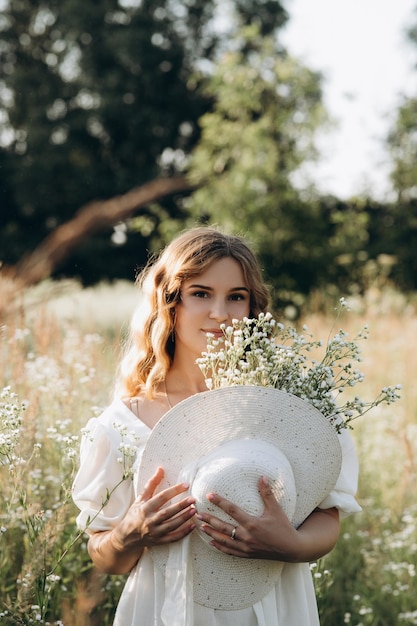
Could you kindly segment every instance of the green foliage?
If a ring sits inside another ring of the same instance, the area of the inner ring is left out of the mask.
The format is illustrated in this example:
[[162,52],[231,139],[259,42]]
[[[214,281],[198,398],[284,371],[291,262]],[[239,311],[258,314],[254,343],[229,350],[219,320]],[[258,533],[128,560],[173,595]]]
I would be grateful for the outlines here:
[[[152,179],[162,173],[169,175],[180,170],[182,160],[195,144],[199,136],[198,119],[212,104],[200,89],[196,69],[200,61],[211,62],[224,42],[212,25],[217,2],[209,0],[180,3],[164,0],[84,2],[80,0],[47,0],[40,5],[26,0],[6,2],[0,20],[0,67],[0,116],[3,126],[0,142],[0,188],[2,194],[0,224],[1,262],[11,264],[39,243],[52,229],[66,221],[89,200],[113,197]],[[182,211],[175,199],[166,199],[163,211],[145,210],[153,225],[152,234],[132,234],[127,223],[127,242],[121,248],[111,240],[112,231],[103,233],[59,268],[62,275],[81,276],[86,283],[97,281],[101,277],[132,277],[132,268],[146,261],[146,248],[161,224],[172,216],[181,219]],[[258,4],[243,0],[234,6],[232,27],[241,21],[249,24],[254,18],[263,30],[273,31],[285,22],[286,14],[277,0],[262,1],[262,11],[258,13]]]
[[278,31],[289,17],[278,0],[239,0],[220,3],[230,22],[215,30],[218,3],[214,0],[177,3],[170,0],[107,0],[88,4],[80,0],[33,2],[4,0],[0,17],[0,264],[13,264],[90,200],[113,197],[160,175],[169,176],[189,169],[191,178],[205,185],[190,197],[171,197],[143,209],[140,215],[87,241],[55,271],[55,276],[79,277],[87,285],[103,279],[134,278],[136,270],[144,265],[150,252],[156,251],[189,223],[214,221],[230,231],[240,232],[255,244],[278,308],[290,302],[300,309],[310,293],[321,293],[324,298],[363,292],[372,281],[394,281],[405,290],[416,289],[415,220],[415,100],[405,101],[390,139],[396,165],[393,174],[401,202],[380,206],[368,199],[341,200],[319,196],[311,189],[299,190],[295,183],[304,164],[315,157],[314,134],[327,123],[322,101],[321,76],[289,57],[279,43]]
[[[375,500],[367,500],[367,511],[344,521],[342,534],[334,551],[320,562],[321,577],[314,573],[322,626],[332,626],[336,624],[342,624],[378,626],[390,626],[394,624],[417,624],[417,612],[409,594],[414,587],[416,573],[415,564],[417,533],[415,522],[416,510],[415,504],[403,511],[402,515],[398,518],[385,506],[383,496],[375,494]],[[377,567],[380,562],[384,563],[383,567]],[[323,572],[330,572],[327,576]]]
[[[200,2],[178,14],[170,2],[129,3],[122,6],[115,0],[91,4],[75,0],[66,3],[49,0],[40,6],[26,0],[7,3],[0,25],[2,36],[0,52],[2,98],[1,109],[8,131],[2,138],[0,153],[5,169],[0,170],[1,186],[5,186],[7,203],[1,217],[5,230],[1,242],[2,262],[13,263],[27,250],[32,248],[55,227],[69,219],[77,209],[92,199],[112,197],[153,178],[159,172],[159,159],[166,148],[186,150],[193,145],[199,132],[195,122],[208,105],[190,80],[196,55],[208,55],[216,40],[205,30],[213,10],[213,2]],[[100,251],[112,251],[108,233],[103,233],[96,244]],[[97,253],[81,256],[83,265],[78,271],[88,276],[88,264]],[[138,256],[136,241],[128,252],[136,257],[132,265],[145,257],[145,250]],[[77,274],[77,269],[67,265],[69,275]]]
[[315,157],[314,139],[316,130],[327,122],[321,99],[320,77],[286,55],[271,38],[260,37],[257,29],[251,26],[237,36],[233,49],[223,56],[205,87],[207,93],[214,101],[213,109],[201,118],[202,136],[193,153],[190,165],[191,179],[205,184],[186,202],[194,221],[219,223],[225,230],[242,232],[253,243],[264,266],[266,278],[273,288],[274,304],[279,308],[290,302],[301,306],[308,295],[315,291],[329,292],[333,299],[339,295],[364,291],[364,267],[368,260],[369,226],[369,208],[365,201],[344,202],[299,191],[294,182],[294,177],[302,164]]
[[417,101],[413,98],[406,98],[398,110],[396,120],[388,138],[388,145],[390,149],[394,165],[391,176],[393,185],[401,201],[405,201],[416,198],[417,194],[416,178],[417,174],[416,158],[417,156],[417,124],[416,120],[417,106]]
[[[394,280],[406,291],[415,290],[417,285],[416,275],[417,263],[412,251],[416,249],[417,237],[417,217],[416,213],[417,205],[417,109],[417,100],[415,95],[414,97],[404,97],[398,110],[395,120],[388,137],[388,145],[391,151],[393,166],[391,177],[394,188],[398,196],[398,201],[385,215],[385,225],[389,230],[388,242],[390,254],[395,255],[396,262],[393,272]],[[408,32],[409,41],[413,46],[417,45],[417,25],[413,24]]]
[[[256,28],[252,27],[240,33],[236,41],[237,50],[227,52],[219,62],[212,77],[208,80],[205,91],[215,102],[213,110],[201,118],[202,137],[193,154],[190,170],[191,180],[204,181],[205,186],[193,195],[191,206],[194,214],[216,221],[221,217],[224,224],[231,225],[236,222],[243,227],[258,225],[272,209],[276,215],[287,199],[294,200],[297,196],[289,177],[305,159],[313,154],[312,138],[317,127],[324,120],[319,77],[279,51],[272,38],[261,38]],[[242,52],[243,41],[250,49],[249,55]]]
[[[393,162],[391,177],[398,199],[394,205],[388,207],[384,213],[384,220],[380,226],[376,225],[379,236],[383,235],[389,253],[394,256],[395,261],[392,272],[392,279],[405,291],[411,291],[417,288],[417,260],[414,253],[417,241],[417,98],[413,97],[404,97],[398,111],[387,140],[390,149]],[[409,38],[412,45],[417,45],[417,25],[409,29]]]
[[[393,124],[387,139],[388,146],[390,149],[393,162],[393,168],[391,174],[391,178],[394,188],[398,195],[399,200],[406,202],[417,198],[417,187],[416,183],[417,169],[416,163],[417,151],[417,124],[416,120],[417,104],[416,96],[408,96],[403,98],[398,110]],[[415,22],[408,30],[408,40],[411,45],[417,45],[417,25]]]

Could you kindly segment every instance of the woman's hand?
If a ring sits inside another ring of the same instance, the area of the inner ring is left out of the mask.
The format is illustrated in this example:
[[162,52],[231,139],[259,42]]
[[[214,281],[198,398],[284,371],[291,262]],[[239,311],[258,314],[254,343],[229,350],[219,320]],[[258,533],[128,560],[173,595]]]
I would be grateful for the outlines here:
[[98,568],[108,573],[128,573],[139,559],[145,547],[168,544],[180,540],[190,533],[195,527],[195,523],[192,519],[196,513],[194,505],[195,501],[190,495],[172,502],[172,500],[188,491],[190,485],[181,483],[155,493],[164,476],[164,470],[160,467],[145,486],[143,492],[134,502],[121,522],[112,530],[93,534],[90,538],[88,547],[90,556]]
[[288,562],[309,562],[326,554],[335,546],[339,532],[339,515],[337,509],[316,509],[298,529],[294,528],[276,500],[267,480],[262,478],[259,484],[259,491],[265,506],[263,514],[259,517],[251,516],[231,502],[215,494],[207,494],[208,499],[236,521],[235,525],[222,521],[213,515],[203,514],[196,516],[202,521],[201,530],[211,537],[213,546],[225,554],[246,558],[272,559]]
[[171,500],[180,494],[186,492],[189,488],[188,484],[177,484],[154,495],[156,490],[163,478],[164,474],[163,468],[159,468],[155,474],[145,486],[143,493],[137,498],[130,508],[125,517],[113,531],[113,541],[115,546],[120,546],[121,549],[127,549],[131,546],[146,547],[165,544],[180,540],[188,534],[196,525],[189,520],[195,515],[194,498],[188,496],[175,503],[170,503]]

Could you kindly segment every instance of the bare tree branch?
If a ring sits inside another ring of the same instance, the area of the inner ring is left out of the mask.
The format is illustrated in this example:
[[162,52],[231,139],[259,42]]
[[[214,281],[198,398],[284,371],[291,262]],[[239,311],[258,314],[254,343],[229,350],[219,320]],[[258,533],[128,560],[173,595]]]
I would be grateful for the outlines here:
[[90,236],[107,228],[133,215],[138,209],[167,195],[191,190],[193,187],[185,177],[156,179],[139,187],[135,188],[123,195],[102,201],[93,201],[84,206],[75,214],[74,218],[58,227],[33,251],[24,256],[14,268],[4,268],[7,274],[26,286],[35,284],[50,276],[56,267],[75,249]]

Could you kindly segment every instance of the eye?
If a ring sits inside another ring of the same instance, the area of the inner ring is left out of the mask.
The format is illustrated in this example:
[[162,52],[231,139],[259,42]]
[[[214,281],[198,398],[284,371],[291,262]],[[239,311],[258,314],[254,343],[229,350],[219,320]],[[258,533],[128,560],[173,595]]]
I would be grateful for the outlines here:
[[230,300],[235,301],[242,301],[246,300],[246,294],[239,293],[235,293],[230,296]]
[[196,291],[191,294],[193,297],[200,298],[208,298],[209,296],[208,292],[206,291],[198,290],[200,291]]

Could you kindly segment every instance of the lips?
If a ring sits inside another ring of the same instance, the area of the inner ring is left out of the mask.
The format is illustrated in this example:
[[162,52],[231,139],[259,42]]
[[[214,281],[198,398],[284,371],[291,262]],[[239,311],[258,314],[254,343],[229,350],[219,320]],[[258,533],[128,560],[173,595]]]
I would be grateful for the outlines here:
[[216,337],[223,337],[224,335],[223,331],[221,329],[215,328],[217,329],[203,329],[203,332],[206,334],[210,333]]

